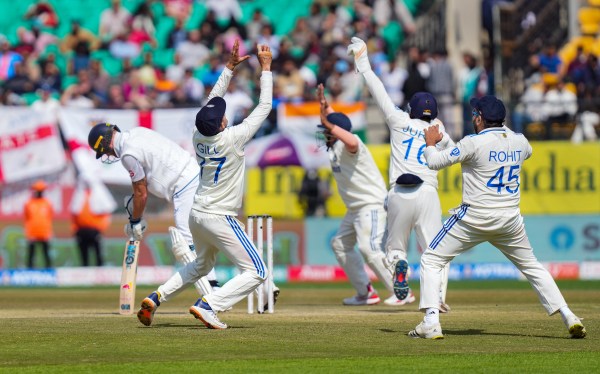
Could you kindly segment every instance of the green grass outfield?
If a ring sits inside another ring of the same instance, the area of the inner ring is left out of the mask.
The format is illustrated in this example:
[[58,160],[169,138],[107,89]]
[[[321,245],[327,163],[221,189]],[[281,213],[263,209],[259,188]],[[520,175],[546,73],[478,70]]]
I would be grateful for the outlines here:
[[[273,315],[247,315],[245,301],[219,317],[231,327],[222,331],[206,329],[186,311],[198,296],[191,288],[159,308],[151,328],[142,326],[134,315],[124,316],[117,314],[118,288],[62,289],[0,288],[0,372],[21,373],[88,372],[173,373],[192,372],[201,373],[258,372],[284,373],[385,373],[416,372],[515,373],[530,372],[545,373],[600,372],[600,282],[580,281],[558,282],[573,311],[583,318],[589,336],[582,340],[571,340],[558,314],[548,318],[528,283],[512,281],[450,282],[447,300],[453,311],[440,317],[446,339],[434,341],[410,338],[405,334],[423,319],[416,303],[403,307],[374,306],[348,307],[341,306],[341,299],[354,293],[348,284],[280,284],[282,292]],[[138,288],[137,299],[141,300],[152,288]]]

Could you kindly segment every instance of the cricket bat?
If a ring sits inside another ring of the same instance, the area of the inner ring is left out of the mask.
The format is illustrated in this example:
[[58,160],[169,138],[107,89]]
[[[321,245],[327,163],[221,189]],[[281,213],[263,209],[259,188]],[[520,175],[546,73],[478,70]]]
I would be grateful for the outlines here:
[[136,280],[139,248],[140,242],[130,238],[127,242],[125,248],[120,287],[120,303],[119,313],[123,315],[129,315],[133,313],[133,311],[135,300]]

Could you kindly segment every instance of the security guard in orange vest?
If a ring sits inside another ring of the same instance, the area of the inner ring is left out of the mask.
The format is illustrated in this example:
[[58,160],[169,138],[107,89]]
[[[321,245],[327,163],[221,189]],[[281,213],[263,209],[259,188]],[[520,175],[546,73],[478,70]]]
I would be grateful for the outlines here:
[[91,190],[87,188],[82,192],[84,195],[83,203],[78,212],[73,214],[73,224],[78,245],[81,256],[83,266],[89,266],[89,253],[90,247],[95,253],[97,266],[103,266],[103,260],[101,250],[101,234],[110,225],[110,214],[95,214],[90,207],[90,202]]
[[28,242],[28,253],[27,264],[29,268],[33,268],[35,249],[38,245],[41,245],[45,260],[46,268],[51,268],[51,263],[49,253],[49,241],[53,234],[52,222],[53,216],[53,209],[49,200],[42,196],[47,187],[44,181],[38,179],[31,187],[33,194],[25,205],[24,210],[25,236]]

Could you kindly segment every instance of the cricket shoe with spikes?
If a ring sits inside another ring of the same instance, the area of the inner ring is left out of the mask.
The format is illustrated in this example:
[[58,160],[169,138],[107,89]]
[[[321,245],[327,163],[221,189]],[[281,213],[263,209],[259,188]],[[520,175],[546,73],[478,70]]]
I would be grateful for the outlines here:
[[408,273],[409,267],[407,261],[403,260],[399,260],[395,265],[394,278],[394,282],[393,286],[396,297],[400,300],[405,300],[412,292],[409,287],[408,282]]
[[212,329],[227,329],[227,324],[223,323],[218,319],[217,314],[209,305],[204,297],[198,299],[194,305],[190,307],[189,311],[195,318],[200,320],[207,328]]
[[384,300],[384,304],[390,306],[401,306],[409,304],[414,302],[416,299],[414,295],[411,291],[407,297],[403,300],[399,300],[395,295],[393,295],[388,298]]
[[343,305],[355,306],[364,305],[371,305],[378,304],[381,300],[376,291],[369,282],[367,289],[367,293],[363,295],[359,294],[349,298],[345,298],[343,301]]
[[578,317],[572,314],[564,319],[564,322],[568,329],[571,338],[575,339],[579,339],[584,338],[587,334],[586,330],[581,321]]
[[142,324],[146,326],[150,326],[153,320],[154,313],[160,305],[160,295],[157,291],[152,293],[142,301],[141,307],[137,314],[138,319]]
[[444,337],[442,333],[441,325],[439,323],[427,325],[422,321],[416,328],[408,333],[408,336],[414,338],[432,339],[433,340],[439,339],[443,339]]

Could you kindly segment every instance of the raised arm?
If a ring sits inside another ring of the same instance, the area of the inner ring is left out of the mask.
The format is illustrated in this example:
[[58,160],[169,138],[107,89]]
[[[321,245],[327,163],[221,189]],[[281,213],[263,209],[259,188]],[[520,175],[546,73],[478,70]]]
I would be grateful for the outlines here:
[[259,102],[256,108],[250,114],[240,125],[230,128],[236,134],[236,143],[240,148],[246,143],[251,140],[271,111],[272,105],[273,80],[271,70],[272,54],[268,45],[258,45],[258,51],[257,56],[261,67],[260,92]]
[[239,54],[239,40],[236,39],[231,52],[227,63],[225,68],[221,74],[218,80],[212,89],[207,99],[207,102],[214,97],[218,96],[223,97],[227,91],[230,82],[233,75],[233,72],[237,65],[248,59],[251,56],[247,55],[240,57]]
[[394,121],[391,120],[396,117],[403,116],[408,119],[408,115],[404,112],[398,109],[385,90],[385,88],[382,82],[372,70],[368,58],[367,47],[364,41],[357,37],[353,37],[347,50],[349,55],[354,56],[356,70],[363,75],[367,86],[371,94],[382,111],[385,117],[386,122],[389,128]]
[[317,88],[317,94],[320,104],[320,114],[321,124],[334,136],[344,144],[349,153],[357,153],[359,145],[357,138],[350,132],[332,123],[327,119],[327,115],[333,113],[334,111],[329,105],[324,95],[324,88],[322,84],[319,84]]

